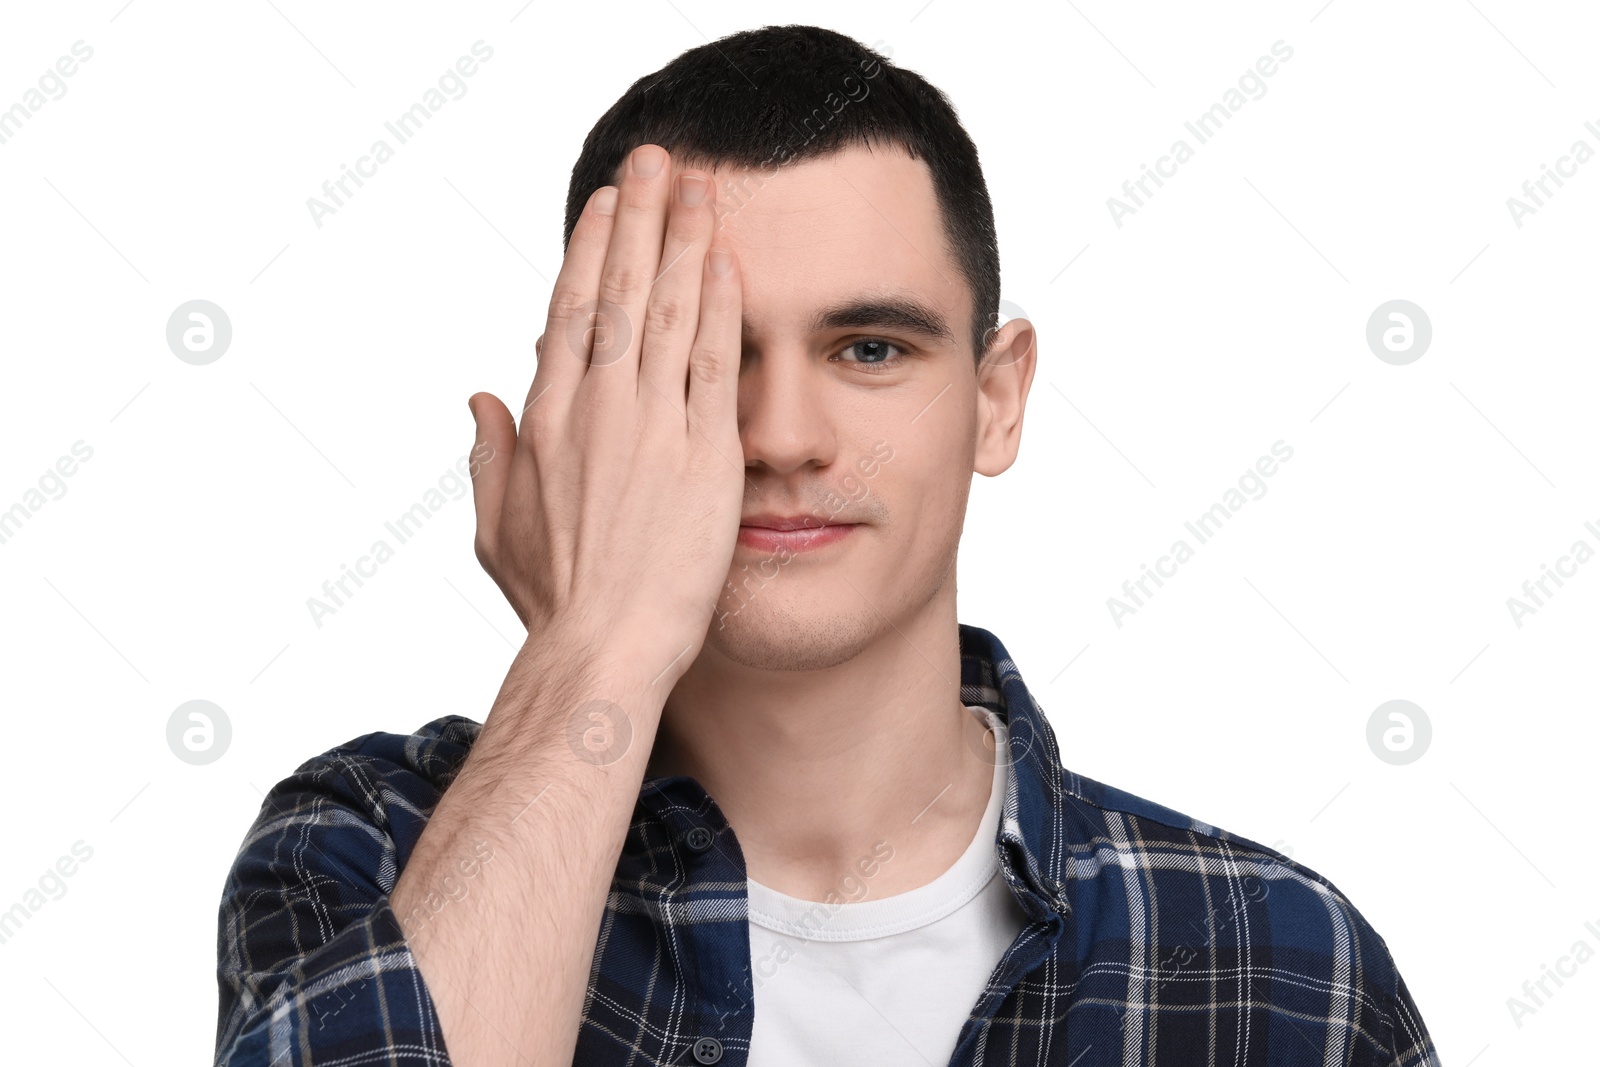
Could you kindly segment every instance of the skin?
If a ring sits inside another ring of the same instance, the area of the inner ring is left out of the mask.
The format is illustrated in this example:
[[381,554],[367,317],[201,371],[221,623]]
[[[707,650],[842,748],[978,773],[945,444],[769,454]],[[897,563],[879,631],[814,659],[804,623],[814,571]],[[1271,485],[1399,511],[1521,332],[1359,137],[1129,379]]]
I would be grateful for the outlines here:
[[[756,189],[723,218],[716,241],[737,252],[743,279],[743,353],[738,392],[738,425],[746,475],[743,513],[814,514],[863,523],[844,541],[777,562],[770,551],[737,547],[728,580],[777,573],[741,597],[726,592],[703,649],[668,698],[648,774],[691,774],[709,791],[733,826],[752,879],[791,895],[816,901],[838,892],[880,840],[896,851],[869,882],[872,898],[911,890],[946,871],[971,842],[990,794],[994,764],[987,729],[961,705],[955,562],[973,472],[996,476],[1013,464],[1019,446],[1024,406],[1036,364],[1033,328],[1021,318],[1005,324],[981,369],[970,349],[971,291],[948,254],[929,170],[902,151],[862,147],[779,169],[775,176],[719,168],[710,172],[720,188]],[[818,308],[881,294],[905,295],[942,314],[952,336],[946,340],[880,324],[813,332],[807,325]],[[888,340],[895,348],[854,344],[862,339]]]

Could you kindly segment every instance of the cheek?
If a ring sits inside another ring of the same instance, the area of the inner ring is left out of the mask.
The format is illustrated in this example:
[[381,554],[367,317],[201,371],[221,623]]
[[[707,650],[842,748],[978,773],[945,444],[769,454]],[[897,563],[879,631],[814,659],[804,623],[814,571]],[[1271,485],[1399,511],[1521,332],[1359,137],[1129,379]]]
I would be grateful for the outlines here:
[[881,496],[889,511],[895,537],[903,543],[908,553],[919,557],[947,555],[953,541],[959,538],[971,477],[960,447],[926,442],[917,448],[897,449],[892,459],[880,466],[877,475],[865,483]]
[[830,483],[840,496],[862,492],[876,498],[885,513],[884,538],[892,544],[896,562],[882,561],[897,570],[900,564],[919,570],[946,565],[961,534],[973,473],[976,426],[975,394],[969,383],[958,380],[942,391],[943,381],[929,380],[921,390],[907,390],[903,411],[887,411],[881,402],[878,410],[852,413],[859,425],[874,429],[851,442],[847,453],[856,459]]

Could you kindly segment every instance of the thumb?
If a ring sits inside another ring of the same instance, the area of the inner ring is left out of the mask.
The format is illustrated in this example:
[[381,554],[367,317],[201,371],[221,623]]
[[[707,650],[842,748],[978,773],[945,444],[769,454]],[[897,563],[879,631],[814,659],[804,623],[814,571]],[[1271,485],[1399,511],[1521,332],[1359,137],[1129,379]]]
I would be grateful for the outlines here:
[[480,391],[469,398],[468,403],[475,425],[475,438],[469,468],[471,475],[477,530],[476,545],[481,562],[486,550],[493,551],[500,520],[503,500],[508,486],[517,437],[515,423],[508,409],[495,395]]

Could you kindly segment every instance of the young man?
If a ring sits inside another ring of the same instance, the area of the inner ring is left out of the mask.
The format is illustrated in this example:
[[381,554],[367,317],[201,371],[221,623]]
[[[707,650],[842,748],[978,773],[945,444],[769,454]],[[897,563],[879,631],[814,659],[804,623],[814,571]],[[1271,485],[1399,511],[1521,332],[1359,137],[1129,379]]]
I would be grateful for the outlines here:
[[1035,361],[1035,331],[1021,318],[994,330],[1000,282],[992,214],[975,149],[940,92],[852,40],[822,29],[789,25],[741,33],[691,51],[634,85],[591,131],[570,181],[565,252],[519,425],[496,397],[474,395],[477,553],[529,631],[484,724],[449,715],[408,736],[373,733],[310,761],[272,791],[231,872],[219,915],[219,1064],[1067,1064],[1435,1064],[1434,1048],[1383,941],[1329,881],[1274,851],[1063,769],[1050,725],[994,634],[956,622],[955,562],[972,473],[998,476],[1015,460]]

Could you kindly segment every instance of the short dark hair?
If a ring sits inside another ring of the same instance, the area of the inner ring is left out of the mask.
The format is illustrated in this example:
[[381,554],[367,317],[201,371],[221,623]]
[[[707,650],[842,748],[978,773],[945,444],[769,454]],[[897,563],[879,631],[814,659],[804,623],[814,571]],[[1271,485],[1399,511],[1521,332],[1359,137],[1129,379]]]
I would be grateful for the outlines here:
[[898,146],[929,166],[949,251],[974,296],[970,336],[976,360],[981,360],[996,323],[1000,294],[999,258],[992,208],[975,147],[946,96],[916,73],[893,66],[884,56],[843,34],[815,26],[784,25],[742,31],[686,51],[658,71],[638,79],[591,129],[571,174],[562,243],[565,250],[585,204],[596,189],[612,183],[618,168],[636,146],[650,142],[666,149],[678,164],[700,167],[772,168],[791,162],[828,156],[857,143]]

